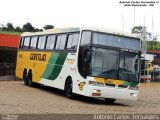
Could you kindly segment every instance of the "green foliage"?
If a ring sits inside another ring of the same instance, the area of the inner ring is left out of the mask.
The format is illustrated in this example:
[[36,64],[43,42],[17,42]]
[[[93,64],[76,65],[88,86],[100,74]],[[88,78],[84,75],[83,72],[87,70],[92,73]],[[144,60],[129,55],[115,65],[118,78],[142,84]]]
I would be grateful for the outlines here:
[[12,23],[8,22],[6,26],[7,26],[7,31],[14,31],[14,27]]
[[34,31],[35,32],[43,31],[43,29],[35,28]]
[[23,31],[26,32],[34,32],[35,28],[30,24],[32,23],[27,23],[23,25]]
[[147,50],[154,50],[152,49],[159,51],[160,51],[160,42],[156,41],[147,41]]
[[46,25],[43,27],[45,30],[49,29],[53,29],[55,27],[52,25]]
[[143,33],[143,26],[134,26],[131,30],[132,33],[141,34]]
[[8,27],[2,27],[1,30],[4,31],[8,31],[7,28]]
[[18,25],[15,29],[16,32],[23,32],[23,31]]
[[[43,29],[41,29],[33,27],[31,23],[29,23],[29,22],[23,25],[23,28],[19,27],[20,26],[14,27],[12,23],[8,22],[6,25],[0,24],[1,25],[0,30],[1,34],[2,32],[5,33],[9,32],[7,33],[14,32],[12,33],[16,32],[14,33],[18,32],[16,33],[29,32],[36,32],[43,31]],[[54,27],[51,25],[47,26],[49,25],[45,26],[48,28]]]

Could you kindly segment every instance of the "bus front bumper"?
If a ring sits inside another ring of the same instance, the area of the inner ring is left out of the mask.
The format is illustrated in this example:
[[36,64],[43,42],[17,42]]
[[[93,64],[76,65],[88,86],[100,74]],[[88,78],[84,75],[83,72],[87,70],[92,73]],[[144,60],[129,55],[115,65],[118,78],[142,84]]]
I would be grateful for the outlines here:
[[86,88],[86,96],[90,97],[94,97],[107,98],[121,99],[132,100],[137,100],[138,98],[138,94],[139,94],[138,90],[130,90],[126,88],[125,89],[123,88],[107,87],[108,86],[101,87],[97,86],[87,85]]

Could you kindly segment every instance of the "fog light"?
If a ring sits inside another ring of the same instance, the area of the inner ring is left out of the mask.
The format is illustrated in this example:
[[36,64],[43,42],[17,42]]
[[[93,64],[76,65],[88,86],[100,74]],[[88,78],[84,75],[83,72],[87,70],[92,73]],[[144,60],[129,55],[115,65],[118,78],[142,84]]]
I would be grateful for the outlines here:
[[130,96],[136,97],[138,95],[135,93],[130,93]]

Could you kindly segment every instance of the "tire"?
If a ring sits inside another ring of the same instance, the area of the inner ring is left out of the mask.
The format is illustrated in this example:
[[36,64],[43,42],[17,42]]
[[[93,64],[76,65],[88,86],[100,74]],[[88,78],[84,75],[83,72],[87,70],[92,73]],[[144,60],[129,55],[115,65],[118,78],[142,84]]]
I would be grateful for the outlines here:
[[23,77],[24,85],[26,85],[27,87],[28,83],[27,76],[27,72],[25,71],[24,70]]
[[116,99],[109,98],[105,98],[105,103],[113,104],[114,103]]
[[65,89],[66,97],[70,99],[74,99],[75,98],[75,94],[72,92],[73,88],[72,90],[73,86],[72,79],[69,79],[66,84],[65,87]]
[[34,84],[32,80],[32,72],[29,72],[27,77],[28,85],[28,86],[33,87],[34,85]]

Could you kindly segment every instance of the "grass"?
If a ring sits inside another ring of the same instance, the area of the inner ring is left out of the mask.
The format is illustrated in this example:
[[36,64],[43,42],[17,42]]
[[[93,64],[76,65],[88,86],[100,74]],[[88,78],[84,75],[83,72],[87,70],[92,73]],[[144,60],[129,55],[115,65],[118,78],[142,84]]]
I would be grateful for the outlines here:
[[0,29],[0,34],[4,34],[15,35],[20,35],[22,33],[18,32],[8,31],[1,31]]

